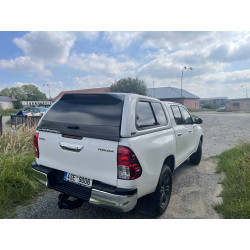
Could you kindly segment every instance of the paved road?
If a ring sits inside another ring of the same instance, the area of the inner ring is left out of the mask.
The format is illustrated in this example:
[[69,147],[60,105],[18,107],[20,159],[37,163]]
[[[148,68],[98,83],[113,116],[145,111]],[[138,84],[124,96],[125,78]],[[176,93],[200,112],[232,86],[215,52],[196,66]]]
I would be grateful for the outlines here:
[[195,115],[203,119],[203,123],[202,126],[204,134],[203,157],[206,157],[219,154],[228,149],[233,147],[238,143],[246,141],[250,141],[250,113],[243,113],[213,112],[206,112],[198,113],[198,111]]
[[[232,147],[241,141],[250,141],[250,114],[203,112],[205,113],[194,113],[203,119],[204,123],[202,125],[204,132],[203,159],[199,166],[190,166],[187,161],[175,171],[174,175],[172,196],[167,211],[159,218],[221,218],[213,209],[212,206],[220,201],[219,194],[222,186],[218,184],[223,177],[223,174],[215,174],[216,165],[216,161],[207,157],[218,154]],[[57,199],[58,193],[54,191],[49,191],[44,195],[39,197],[36,202],[24,208],[20,206],[17,211],[17,218],[107,218],[150,218],[135,211],[128,213],[119,213],[92,206],[86,203],[80,208],[73,210],[59,210],[57,207]]]

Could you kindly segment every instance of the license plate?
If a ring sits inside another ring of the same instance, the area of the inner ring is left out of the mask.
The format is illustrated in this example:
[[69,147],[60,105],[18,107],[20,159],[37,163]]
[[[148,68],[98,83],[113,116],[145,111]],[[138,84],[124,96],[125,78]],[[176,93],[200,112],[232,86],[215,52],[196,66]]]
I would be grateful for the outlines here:
[[64,180],[67,181],[80,185],[90,187],[92,186],[92,179],[87,178],[82,176],[77,175],[66,172],[64,174]]

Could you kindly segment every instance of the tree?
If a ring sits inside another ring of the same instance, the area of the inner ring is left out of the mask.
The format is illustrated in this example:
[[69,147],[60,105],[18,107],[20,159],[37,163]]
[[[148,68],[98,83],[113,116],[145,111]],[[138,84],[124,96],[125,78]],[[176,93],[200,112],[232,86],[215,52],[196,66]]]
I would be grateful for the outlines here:
[[0,95],[9,96],[9,98],[11,94],[14,94],[15,98],[19,101],[27,101],[25,100],[32,101],[44,101],[48,100],[45,94],[40,91],[39,91],[38,87],[32,84],[28,84],[20,87],[15,87],[9,88],[11,89],[6,88],[1,91],[0,90]]
[[127,77],[129,78],[123,78],[119,80],[114,82],[110,87],[110,92],[114,92],[129,93],[133,93],[143,95],[147,95],[147,87],[144,81],[138,78],[139,77],[133,78]]
[[201,107],[203,108],[215,110],[219,108],[220,107],[220,103],[217,101],[213,101],[207,100],[203,103],[205,104]]
[[14,107],[15,109],[19,109],[23,108],[23,106],[21,102],[22,101],[15,101],[14,103]]
[[45,94],[40,91],[37,86],[33,85],[34,84],[31,84],[27,85],[23,85],[21,88],[23,92],[27,95],[27,100],[32,101],[44,101],[48,100]]
[[14,87],[10,88],[10,93],[13,94],[14,94],[15,98],[19,101],[24,101],[29,99],[26,98],[28,98],[26,94],[24,92],[20,87]]
[[10,96],[11,94],[9,89],[8,88],[4,88],[4,89],[0,91],[0,95],[3,96],[11,97]]

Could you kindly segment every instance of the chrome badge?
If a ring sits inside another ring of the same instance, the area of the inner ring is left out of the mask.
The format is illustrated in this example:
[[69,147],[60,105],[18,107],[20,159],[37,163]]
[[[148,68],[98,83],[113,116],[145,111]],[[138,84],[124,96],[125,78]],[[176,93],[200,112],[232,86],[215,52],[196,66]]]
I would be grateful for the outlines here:
[[109,148],[99,147],[98,150],[100,151],[109,152],[113,153],[114,151],[114,149]]

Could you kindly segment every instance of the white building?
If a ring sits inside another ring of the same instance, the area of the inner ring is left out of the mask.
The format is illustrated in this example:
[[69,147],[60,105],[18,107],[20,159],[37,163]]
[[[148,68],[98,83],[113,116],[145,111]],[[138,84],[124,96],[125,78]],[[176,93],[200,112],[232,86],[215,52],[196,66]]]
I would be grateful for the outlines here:
[[51,105],[52,103],[52,101],[23,101],[21,102],[24,108],[25,107],[32,106],[47,105]]
[[0,96],[0,109],[13,109],[14,107],[14,103],[12,103],[16,101],[16,99],[15,98],[11,98],[6,96]]

